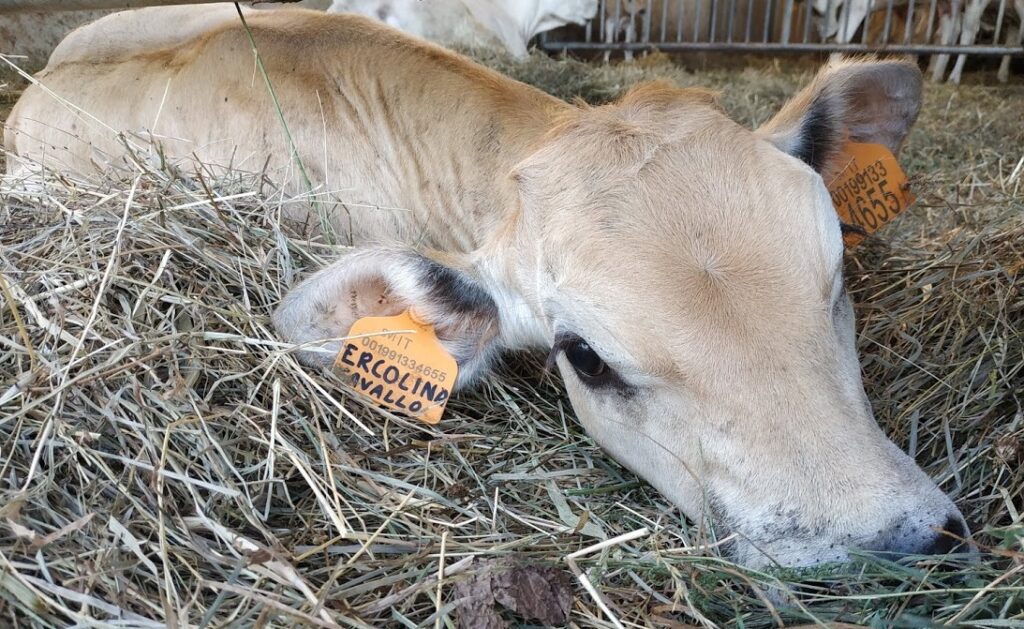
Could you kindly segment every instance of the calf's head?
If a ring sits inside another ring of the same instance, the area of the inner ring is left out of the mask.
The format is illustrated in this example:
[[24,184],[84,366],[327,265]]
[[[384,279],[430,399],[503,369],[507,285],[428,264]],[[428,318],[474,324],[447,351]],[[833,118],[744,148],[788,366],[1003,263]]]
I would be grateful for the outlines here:
[[[275,316],[277,327],[290,340],[305,343],[344,335],[356,317],[396,313],[411,306],[436,326],[461,366],[460,385],[476,379],[497,349],[532,338],[545,343],[564,378],[572,404],[586,430],[611,455],[654,485],[692,518],[707,517],[734,536],[732,551],[743,564],[797,566],[845,559],[850,549],[904,553],[943,553],[956,543],[940,531],[967,535],[961,514],[935,484],[879,430],[864,392],[855,347],[852,308],[843,283],[841,227],[823,180],[836,172],[843,139],[885,144],[895,153],[918,114],[921,83],[916,67],[898,62],[863,62],[832,65],[760,130],[748,131],[727,118],[704,93],[652,85],[637,88],[614,105],[574,110],[511,173],[521,201],[494,246],[467,258],[443,259],[400,249],[366,249],[328,267],[291,292]],[[329,363],[338,346],[329,344],[327,353],[302,352],[306,361]]]

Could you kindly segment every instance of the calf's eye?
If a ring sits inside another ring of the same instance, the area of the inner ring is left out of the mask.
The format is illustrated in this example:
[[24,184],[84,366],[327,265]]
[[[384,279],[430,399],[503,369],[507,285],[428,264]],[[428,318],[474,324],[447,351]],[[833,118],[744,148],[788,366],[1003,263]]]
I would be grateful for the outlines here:
[[593,390],[612,391],[625,398],[631,397],[637,392],[636,388],[626,382],[600,357],[588,343],[576,334],[566,332],[557,335],[556,339],[547,363],[549,369],[555,365],[555,360],[559,354],[564,354],[566,358],[584,385]]
[[564,350],[566,357],[577,373],[584,377],[594,378],[603,374],[607,369],[607,365],[593,349],[583,339],[576,339],[565,346]]

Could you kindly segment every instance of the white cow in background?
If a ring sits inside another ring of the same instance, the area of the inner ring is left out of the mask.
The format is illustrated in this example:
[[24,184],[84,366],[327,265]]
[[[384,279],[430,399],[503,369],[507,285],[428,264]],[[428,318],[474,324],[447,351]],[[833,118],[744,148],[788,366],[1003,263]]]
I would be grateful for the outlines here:
[[[364,14],[415,35],[443,44],[458,44],[474,47],[494,47],[507,50],[518,59],[527,56],[527,44],[535,35],[570,23],[582,25],[597,14],[598,0],[302,0],[294,4],[254,3],[253,8],[271,10],[293,7]],[[13,55],[15,62],[29,70],[41,68],[57,44],[75,28],[110,13],[110,11],[46,11],[0,15],[0,54]]]
[[334,0],[327,11],[338,13],[356,13],[369,16],[404,31],[438,43],[481,47],[500,46],[517,58],[525,58],[529,41],[538,34],[570,23],[581,25],[596,15],[599,0]]

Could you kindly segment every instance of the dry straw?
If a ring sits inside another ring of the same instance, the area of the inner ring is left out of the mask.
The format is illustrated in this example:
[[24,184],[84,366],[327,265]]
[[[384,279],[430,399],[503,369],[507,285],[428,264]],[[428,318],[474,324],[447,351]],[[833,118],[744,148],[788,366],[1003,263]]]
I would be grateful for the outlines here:
[[[453,584],[475,572],[481,558],[512,557],[572,569],[574,580],[573,626],[772,626],[840,620],[874,625],[1016,627],[1024,625],[1022,565],[1024,340],[1024,232],[1021,163],[1020,88],[934,88],[903,162],[917,175],[921,204],[849,258],[848,277],[858,310],[865,381],[884,429],[928,470],[967,513],[985,556],[979,564],[939,570],[936,560],[901,563],[872,559],[805,572],[747,570],[728,562],[714,533],[688,523],[656,492],[608,459],[582,432],[558,383],[541,374],[540,356],[514,355],[476,391],[453,399],[446,419],[435,429],[367,406],[349,396],[338,377],[301,368],[272,332],[267,316],[296,279],[342,252],[343,248],[303,239],[279,220],[281,200],[267,180],[237,172],[218,178],[151,168],[144,159],[125,173],[88,181],[50,174],[41,187],[6,178],[0,195],[0,625],[161,626],[453,626]],[[562,95],[604,101],[638,79],[653,76],[722,88],[724,106],[745,123],[762,121],[798,81],[795,73],[771,69],[691,74],[668,65],[596,66],[536,57],[526,66],[498,65]]]

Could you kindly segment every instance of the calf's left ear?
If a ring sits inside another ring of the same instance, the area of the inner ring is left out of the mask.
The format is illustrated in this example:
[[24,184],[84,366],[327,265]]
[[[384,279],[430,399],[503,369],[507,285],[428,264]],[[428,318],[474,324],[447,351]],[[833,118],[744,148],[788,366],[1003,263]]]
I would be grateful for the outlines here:
[[809,164],[828,182],[837,174],[839,154],[845,139],[857,142],[882,144],[896,155],[920,112],[922,93],[922,76],[916,65],[902,60],[843,61],[829,65],[822,69],[812,83],[794,97],[769,121],[756,131],[782,150]]
[[433,325],[439,339],[459,365],[457,388],[470,384],[487,368],[498,348],[499,320],[496,303],[470,272],[404,248],[370,247],[356,250],[317,272],[288,292],[273,316],[275,328],[284,339],[298,345],[297,356],[302,363],[330,368],[343,344],[338,338],[346,336],[355,321],[362,318],[392,316],[412,308],[417,318]]

